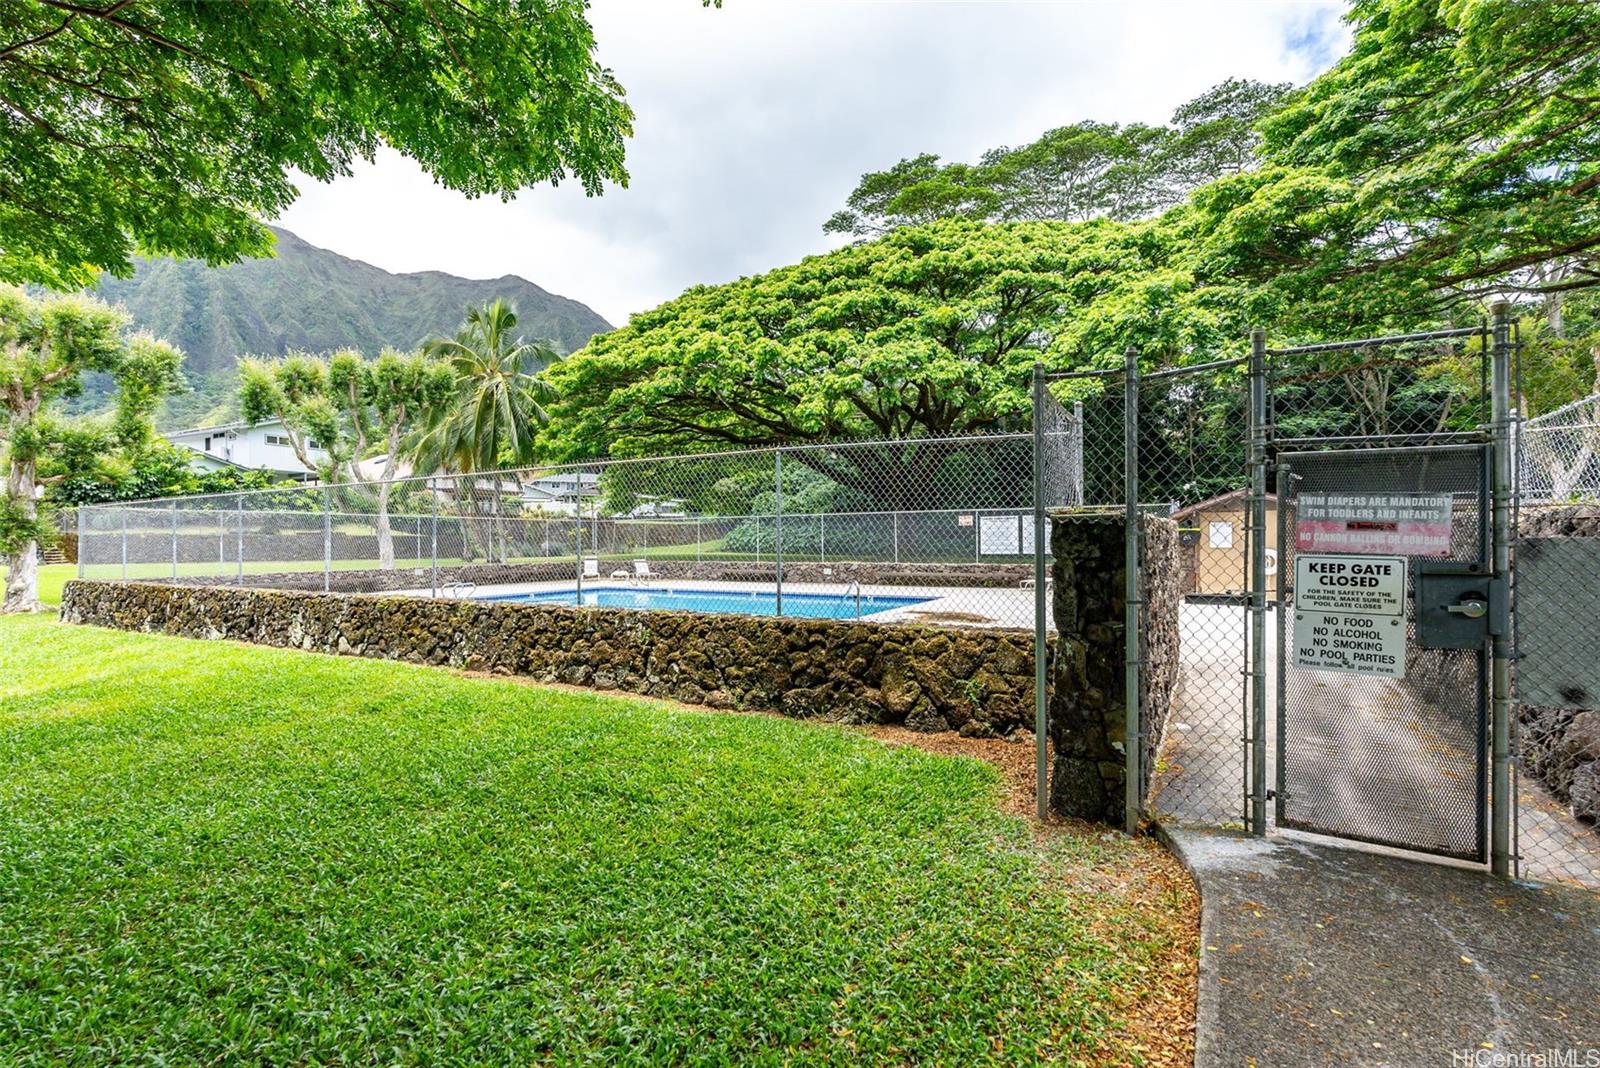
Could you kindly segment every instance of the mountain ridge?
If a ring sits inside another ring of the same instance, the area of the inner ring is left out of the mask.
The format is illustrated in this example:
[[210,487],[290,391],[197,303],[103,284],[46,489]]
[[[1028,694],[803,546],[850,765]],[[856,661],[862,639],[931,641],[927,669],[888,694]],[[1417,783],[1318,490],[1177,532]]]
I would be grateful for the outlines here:
[[126,308],[136,329],[148,330],[185,350],[185,372],[197,393],[169,404],[163,423],[197,416],[227,400],[237,359],[245,355],[274,356],[292,350],[320,351],[349,347],[373,354],[386,345],[407,350],[434,334],[453,335],[470,305],[503,296],[517,308],[520,333],[549,342],[560,354],[570,353],[613,326],[590,307],[511,273],[490,279],[471,279],[436,270],[399,273],[314,245],[285,228],[273,227],[278,255],[210,268],[198,260],[138,259],[130,278],[103,276],[90,292]]

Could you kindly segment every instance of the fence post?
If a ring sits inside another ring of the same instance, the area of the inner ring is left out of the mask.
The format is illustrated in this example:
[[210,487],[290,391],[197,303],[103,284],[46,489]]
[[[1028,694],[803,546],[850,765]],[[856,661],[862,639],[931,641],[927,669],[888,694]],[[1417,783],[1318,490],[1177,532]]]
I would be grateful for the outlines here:
[[1084,412],[1083,401],[1074,401],[1073,416],[1073,431],[1070,441],[1072,466],[1071,479],[1070,504],[1081,508],[1085,503],[1084,428]]
[[79,505],[75,510],[77,534],[77,542],[75,554],[77,558],[77,576],[80,580],[85,577],[85,545],[86,519],[84,506]]
[[1136,832],[1142,806],[1142,741],[1140,736],[1141,690],[1140,636],[1141,606],[1139,580],[1139,516],[1138,427],[1139,371],[1137,350],[1130,346],[1125,352],[1125,438],[1124,442],[1125,602],[1124,695],[1125,711],[1124,734],[1125,760],[1125,831]]
[[[1511,536],[1512,454],[1510,446],[1510,332],[1511,326],[1510,305],[1502,300],[1492,305],[1493,331],[1491,358],[1492,511],[1492,554],[1495,579],[1508,599],[1511,576],[1510,545]],[[1492,761],[1491,794],[1491,871],[1498,876],[1509,876],[1511,868],[1511,824],[1514,803],[1510,793],[1511,639],[1509,628],[1502,625],[1492,639],[1491,683]]]
[[[1034,555],[1034,694],[1036,766],[1036,814],[1040,820],[1046,819],[1049,811],[1049,789],[1047,759],[1048,731],[1047,659],[1048,655],[1046,615],[1045,518],[1043,455],[1043,406],[1046,395],[1043,364],[1035,361],[1032,374],[1033,419],[1032,423]],[[981,522],[975,510],[973,518],[976,563],[981,550],[980,534]]]
[[1266,673],[1265,669],[1266,593],[1266,475],[1267,471],[1266,336],[1264,328],[1254,328],[1251,333],[1251,351],[1249,359],[1249,463],[1251,480],[1247,537],[1250,556],[1249,596],[1250,616],[1249,676],[1250,684],[1250,765],[1249,816],[1251,833],[1258,836],[1266,835]]
[[826,562],[826,550],[825,523],[826,513],[819,512],[818,517],[818,523],[819,547],[818,552],[819,562],[825,564]]
[[782,587],[783,573],[782,531],[783,517],[782,452],[777,450],[774,454],[775,462],[775,492],[776,496],[775,513],[775,614],[781,618],[783,612]]
[[120,509],[121,515],[121,580],[126,582],[128,577],[127,571],[128,561],[128,508],[124,507]]
[[439,512],[438,489],[436,479],[429,479],[431,512],[430,523],[430,537],[431,597],[436,599],[438,595],[439,575],[438,540],[438,526]]
[[[582,606],[583,578],[583,563],[582,540],[583,527],[582,504],[582,469],[578,473],[578,491],[574,504],[575,532],[575,571],[576,575],[575,594],[575,604]],[[595,542],[598,544],[597,529]]]
[[697,563],[701,561],[702,543],[703,538],[702,531],[702,522],[699,516],[695,517],[695,559]]
[[244,495],[240,493],[236,498],[236,580],[241,586],[243,583],[244,522]]
[[323,516],[324,550],[324,592],[331,592],[332,531],[331,527],[332,503],[332,489],[325,489],[323,496],[324,510]]
[[175,582],[178,577],[178,564],[179,556],[177,503],[175,499],[170,505],[172,544],[171,562],[172,566],[172,578]]
[[896,565],[900,562],[899,541],[899,512],[892,512],[893,561]]

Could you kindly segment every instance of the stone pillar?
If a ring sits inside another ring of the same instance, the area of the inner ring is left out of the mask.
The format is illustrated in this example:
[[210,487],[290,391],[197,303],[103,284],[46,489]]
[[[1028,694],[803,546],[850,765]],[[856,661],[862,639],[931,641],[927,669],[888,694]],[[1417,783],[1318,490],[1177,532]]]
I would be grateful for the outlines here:
[[[1125,758],[1124,743],[1124,519],[1121,512],[1066,511],[1052,515],[1052,611],[1058,635],[1051,671],[1050,733],[1054,751],[1050,791],[1051,809],[1059,815],[1123,826]],[[1175,523],[1165,518],[1146,517],[1140,570],[1144,601],[1143,685],[1146,696],[1145,789],[1178,680],[1177,608],[1181,595],[1181,565]]]

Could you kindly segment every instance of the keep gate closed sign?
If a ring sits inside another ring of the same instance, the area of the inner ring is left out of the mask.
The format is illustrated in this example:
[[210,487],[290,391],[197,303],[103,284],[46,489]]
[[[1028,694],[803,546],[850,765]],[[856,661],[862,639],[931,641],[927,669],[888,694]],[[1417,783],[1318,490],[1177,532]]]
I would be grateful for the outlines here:
[[1294,626],[1293,633],[1294,666],[1390,678],[1403,678],[1405,670],[1406,627],[1405,606],[1407,558],[1399,556],[1335,555],[1302,554],[1296,558]]

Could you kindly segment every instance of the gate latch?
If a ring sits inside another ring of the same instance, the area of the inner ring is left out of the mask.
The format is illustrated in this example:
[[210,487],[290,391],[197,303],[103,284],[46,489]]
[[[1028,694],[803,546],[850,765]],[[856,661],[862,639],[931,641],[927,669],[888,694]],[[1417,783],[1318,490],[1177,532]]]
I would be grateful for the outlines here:
[[1480,619],[1486,615],[1489,609],[1487,599],[1481,596],[1473,594],[1467,594],[1457,603],[1445,606],[1447,612],[1464,616],[1471,619]]
[[1414,590],[1417,645],[1422,648],[1481,650],[1489,637],[1507,633],[1508,615],[1504,579],[1490,574],[1484,565],[1457,561],[1444,561],[1414,558]]

